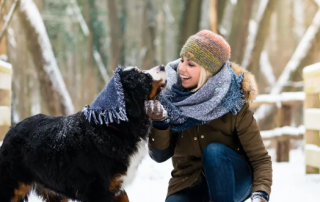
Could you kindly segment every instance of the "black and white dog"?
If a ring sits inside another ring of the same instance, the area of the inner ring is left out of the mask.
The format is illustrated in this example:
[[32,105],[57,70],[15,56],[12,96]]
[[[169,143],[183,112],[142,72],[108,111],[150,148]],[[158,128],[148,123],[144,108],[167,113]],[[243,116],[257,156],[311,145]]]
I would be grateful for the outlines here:
[[70,199],[86,202],[124,202],[129,200],[124,190],[125,186],[132,181],[137,167],[145,150],[145,142],[151,126],[151,121],[145,112],[145,101],[154,99],[166,85],[166,74],[164,66],[158,66],[146,72],[141,71],[136,68],[126,68],[118,67],[113,78],[91,106],[87,106],[84,110],[69,116],[61,117],[53,117],[40,114],[25,119],[10,130],[5,137],[0,150],[0,202],[22,202],[28,200],[28,195],[32,189],[47,202],[65,202]]

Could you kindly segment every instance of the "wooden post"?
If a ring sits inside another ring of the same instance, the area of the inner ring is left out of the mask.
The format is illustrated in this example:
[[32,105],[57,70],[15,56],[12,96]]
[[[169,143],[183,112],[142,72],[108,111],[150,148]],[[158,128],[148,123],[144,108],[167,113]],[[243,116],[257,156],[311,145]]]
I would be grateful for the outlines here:
[[[277,138],[276,149],[276,161],[279,162],[289,162],[290,142],[290,136],[285,134],[283,134],[283,135]],[[292,107],[289,105],[281,105],[281,108],[278,108],[277,123],[277,125],[278,127],[289,126],[291,125],[292,115]]]
[[11,81],[12,69],[11,64],[8,63],[0,60],[0,141],[2,141],[5,135],[8,131],[11,124]]
[[306,173],[319,173],[320,163],[320,138],[319,134],[320,128],[320,102],[319,98],[320,94],[320,62],[312,65],[305,67],[303,71],[304,83],[304,90],[306,94],[306,98],[304,104],[304,123],[306,130],[304,140],[305,138],[305,153]]

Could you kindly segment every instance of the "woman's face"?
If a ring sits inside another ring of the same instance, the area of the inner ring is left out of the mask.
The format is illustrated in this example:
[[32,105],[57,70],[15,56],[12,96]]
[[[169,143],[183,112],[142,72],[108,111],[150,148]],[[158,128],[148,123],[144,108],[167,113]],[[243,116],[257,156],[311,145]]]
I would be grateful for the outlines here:
[[190,88],[197,87],[198,82],[200,77],[201,70],[201,66],[191,60],[190,60],[184,56],[182,56],[181,60],[178,66],[178,71],[180,75],[182,83],[182,86],[185,88]]

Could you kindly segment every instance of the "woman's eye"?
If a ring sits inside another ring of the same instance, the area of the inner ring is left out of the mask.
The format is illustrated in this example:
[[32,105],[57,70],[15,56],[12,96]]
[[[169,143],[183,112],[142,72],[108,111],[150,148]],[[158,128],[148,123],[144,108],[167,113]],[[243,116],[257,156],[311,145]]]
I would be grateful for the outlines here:
[[183,63],[184,62],[182,59],[179,61]]
[[188,65],[192,67],[196,65],[190,64]]

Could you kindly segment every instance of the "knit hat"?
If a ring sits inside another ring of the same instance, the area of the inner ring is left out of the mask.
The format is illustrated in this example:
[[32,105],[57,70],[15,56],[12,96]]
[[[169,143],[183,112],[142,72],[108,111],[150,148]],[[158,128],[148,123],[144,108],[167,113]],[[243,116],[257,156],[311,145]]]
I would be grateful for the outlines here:
[[229,60],[230,56],[230,47],[226,40],[221,36],[208,30],[202,30],[196,34],[189,37],[187,41],[180,52],[180,56],[184,56],[191,60],[195,62],[206,69],[214,75],[220,70],[225,63]]

